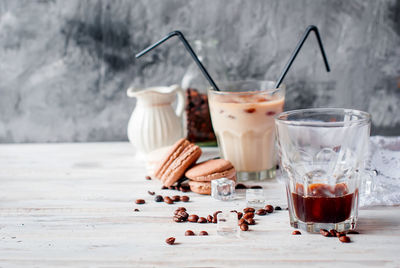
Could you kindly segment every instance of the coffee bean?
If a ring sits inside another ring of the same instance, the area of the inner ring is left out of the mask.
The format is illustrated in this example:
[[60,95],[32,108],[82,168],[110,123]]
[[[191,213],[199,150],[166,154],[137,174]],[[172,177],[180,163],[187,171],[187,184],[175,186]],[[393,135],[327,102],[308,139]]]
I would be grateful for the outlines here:
[[207,221],[210,223],[212,223],[213,219],[214,218],[210,215],[207,216]]
[[207,223],[207,219],[203,217],[199,217],[198,221],[196,222],[201,223]]
[[149,176],[145,176],[146,180],[150,180],[153,179]]
[[238,222],[238,224],[239,226],[243,224],[243,223],[247,224],[247,221],[243,218],[241,218]]
[[183,222],[184,221],[183,218],[177,215],[176,214],[173,218],[174,221],[177,222]]
[[135,208],[134,210],[135,212],[139,212],[139,209]]
[[347,236],[340,236],[339,239],[342,243],[350,243],[351,241],[349,237]]
[[281,210],[283,209],[279,206],[276,206],[275,209],[276,211]]
[[190,198],[187,196],[181,196],[180,199],[182,202],[189,202]]
[[262,189],[262,186],[254,185],[249,188],[253,189]]
[[155,192],[149,191],[148,190],[148,194],[151,195],[155,195]]
[[246,220],[254,218],[254,213],[252,212],[247,212],[249,213],[245,213],[243,216],[244,219]]
[[248,225],[255,225],[255,220],[252,218],[250,218],[246,220]]
[[193,214],[194,215],[190,215],[188,218],[188,221],[191,222],[197,222],[199,218],[197,215]]
[[212,223],[216,224],[217,222],[217,218],[215,217],[213,217]]
[[170,245],[173,245],[175,241],[175,238],[174,237],[171,237],[167,238],[165,242]]
[[174,202],[176,202],[180,201],[180,196],[178,195],[176,195],[171,198]]
[[241,225],[240,223],[240,229],[243,231],[248,231],[249,228],[247,224],[246,223],[242,223]]
[[185,192],[189,192],[190,190],[190,188],[182,186],[180,186],[179,189],[180,191]]
[[155,202],[162,202],[163,201],[163,197],[161,195],[157,195],[156,197],[155,195]]
[[208,233],[205,231],[200,231],[199,234],[199,236],[208,236]]
[[169,188],[165,186],[162,186],[161,190],[165,190]]
[[319,231],[321,235],[322,235],[326,237],[330,237],[331,236],[330,232],[325,229],[320,229],[320,231]]
[[177,214],[177,216],[181,217],[183,220],[184,221],[186,221],[187,220],[189,216],[187,212],[185,211],[179,211]]
[[292,235],[301,235],[301,232],[297,230],[296,230],[292,232]]
[[346,236],[346,232],[337,232],[336,234],[336,238],[337,236],[338,238],[342,236]]
[[330,232],[331,236],[336,237],[337,235],[337,231],[335,229],[331,229],[330,231],[329,229],[329,234]]
[[256,214],[262,216],[262,215],[266,215],[267,213],[268,212],[264,209],[258,209],[256,212]]
[[217,211],[213,213],[213,217],[216,218],[217,218],[217,214],[222,213],[222,211]]
[[166,196],[164,198],[164,202],[168,204],[173,204],[174,203],[172,199],[170,197]]
[[251,212],[255,212],[255,209],[250,207],[248,207],[244,209],[243,212],[246,213]]
[[169,186],[168,189],[172,190],[176,190],[176,186]]
[[242,212],[238,212],[237,214],[238,216],[238,220],[240,220],[242,218],[243,214]]
[[235,188],[236,189],[247,189],[247,186],[241,183],[240,183],[236,185]]
[[185,232],[185,236],[194,236],[195,234],[192,230],[188,230]]
[[348,234],[361,234],[359,232],[354,230],[351,230],[346,233]]
[[274,207],[271,205],[266,205],[265,208],[266,212],[271,213],[274,211]]
[[186,208],[184,207],[178,207],[177,210],[181,210],[186,211]]
[[134,202],[137,204],[145,204],[145,200],[143,199],[138,199]]

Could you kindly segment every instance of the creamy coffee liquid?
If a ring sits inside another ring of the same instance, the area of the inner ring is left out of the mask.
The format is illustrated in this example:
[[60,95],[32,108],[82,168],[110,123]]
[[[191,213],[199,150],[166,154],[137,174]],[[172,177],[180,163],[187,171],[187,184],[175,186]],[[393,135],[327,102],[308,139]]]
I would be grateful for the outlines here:
[[272,168],[276,165],[275,148],[275,134],[274,115],[283,111],[284,101],[284,97],[280,96],[273,97],[262,94],[247,95],[223,94],[210,94],[209,103],[212,123],[223,158],[231,161],[237,171],[252,172],[267,170]]

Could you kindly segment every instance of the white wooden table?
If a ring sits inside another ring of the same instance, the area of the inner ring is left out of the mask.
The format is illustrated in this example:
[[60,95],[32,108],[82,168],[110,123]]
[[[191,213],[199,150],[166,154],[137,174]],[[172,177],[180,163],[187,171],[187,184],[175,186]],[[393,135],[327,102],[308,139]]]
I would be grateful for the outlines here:
[[[353,243],[343,244],[335,238],[328,238],[303,232],[301,236],[291,236],[292,229],[289,225],[288,212],[284,210],[257,219],[257,225],[251,226],[251,231],[242,233],[240,238],[224,238],[216,235],[216,224],[176,223],[172,221],[172,213],[178,206],[185,206],[189,212],[204,216],[220,209],[241,209],[246,206],[243,198],[229,202],[214,201],[211,197],[188,193],[192,202],[171,204],[153,202],[148,190],[164,195],[182,194],[171,190],[162,190],[158,180],[146,181],[144,163],[135,159],[132,147],[127,143],[88,143],[82,144],[38,144],[0,145],[0,267],[20,266],[39,267],[69,266],[74,267],[136,267],[140,266],[197,267],[233,266],[238,267],[265,266],[301,266],[324,267],[329,266],[356,267],[373,266],[400,267],[400,207],[383,207],[360,210],[359,231],[363,234],[351,236]],[[284,188],[278,182],[262,183],[268,194],[270,204],[286,207]],[[196,232],[206,230],[210,236],[185,237],[184,233],[188,228]],[[177,244],[170,246],[165,243],[165,238],[175,236]],[[141,205],[133,204],[136,198],[144,198],[147,204]],[[216,150],[208,150],[208,157]],[[139,208],[141,212],[134,212],[133,208]]]

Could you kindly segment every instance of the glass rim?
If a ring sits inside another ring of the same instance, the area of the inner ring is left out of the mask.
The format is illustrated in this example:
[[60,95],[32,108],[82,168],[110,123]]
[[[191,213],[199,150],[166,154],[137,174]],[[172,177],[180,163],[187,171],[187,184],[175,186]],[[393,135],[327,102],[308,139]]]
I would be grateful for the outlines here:
[[235,80],[233,81],[216,81],[216,83],[221,90],[225,87],[223,86],[231,85],[237,83],[237,84],[242,83],[255,83],[259,84],[264,83],[271,83],[272,87],[270,88],[259,90],[236,91],[223,91],[225,90],[218,91],[216,90],[212,87],[208,87],[207,91],[213,94],[220,95],[251,95],[264,94],[268,93],[271,94],[277,92],[283,91],[286,89],[286,85],[283,83],[277,88],[274,87],[276,83],[276,81],[270,80]]
[[[306,109],[295,109],[297,110],[286,111],[276,115],[274,118],[276,123],[281,123],[286,125],[295,126],[322,127],[339,127],[358,126],[367,125],[371,123],[371,115],[367,112],[359,110],[354,109],[340,108],[310,108]],[[330,122],[314,121],[308,121],[306,116],[302,119],[298,120],[293,120],[287,119],[288,116],[300,114],[302,113],[309,113],[311,114],[316,113],[330,115],[336,115],[347,114],[356,115],[360,117],[360,118],[347,121],[334,121]]]

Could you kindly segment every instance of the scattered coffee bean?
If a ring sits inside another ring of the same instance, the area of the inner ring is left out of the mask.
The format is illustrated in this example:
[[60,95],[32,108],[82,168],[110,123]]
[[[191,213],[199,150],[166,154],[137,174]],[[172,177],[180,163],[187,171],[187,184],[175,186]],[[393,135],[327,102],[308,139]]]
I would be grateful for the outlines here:
[[145,204],[145,200],[143,199],[138,199],[134,202],[137,204]]
[[200,223],[207,223],[207,219],[203,217],[199,217],[197,222]]
[[212,223],[213,219],[214,218],[210,215],[207,216],[207,221],[210,223]]
[[169,188],[165,186],[164,186],[163,187],[162,185],[161,190],[165,190]]
[[246,220],[254,218],[254,213],[252,212],[247,212],[249,213],[245,213],[243,216],[244,219]]
[[331,229],[330,231],[329,229],[329,234],[330,232],[331,236],[336,237],[337,235],[337,231],[335,229]]
[[275,208],[271,205],[266,205],[265,208],[266,212],[271,213],[273,213],[274,209]]
[[279,206],[276,206],[275,209],[276,211],[281,210],[283,209]]
[[243,110],[247,113],[253,113],[257,110],[254,108],[247,108],[249,109],[245,109]]
[[354,230],[351,230],[346,233],[348,234],[361,234],[359,232]]
[[197,215],[193,214],[194,215],[190,215],[188,218],[188,221],[191,222],[197,222],[199,218]]
[[149,191],[148,190],[148,194],[151,195],[155,195],[155,192]]
[[163,197],[160,195],[155,196],[155,200],[154,198],[155,202],[162,202],[163,201]]
[[146,180],[150,180],[153,179],[149,176],[145,176]]
[[205,231],[200,231],[199,234],[201,236],[208,236],[208,233]]
[[222,211],[217,211],[213,213],[213,217],[216,218],[217,218],[217,214],[222,213]]
[[212,223],[216,224],[217,222],[217,218],[215,217],[213,217]]
[[135,212],[139,212],[139,209],[135,208],[134,210]]
[[180,196],[178,195],[176,195],[171,198],[174,202],[176,202],[180,201]]
[[178,207],[177,210],[181,210],[186,211],[186,208],[184,207]]
[[292,232],[292,235],[301,235],[301,232],[297,230],[296,230]]
[[249,188],[253,189],[262,189],[262,186],[254,185]]
[[338,232],[336,233],[336,237],[338,237],[338,238],[342,236],[346,236],[346,233],[344,232]]
[[238,224],[239,226],[243,224],[243,223],[247,224],[247,221],[243,218],[241,218],[238,222]]
[[183,221],[186,221],[187,220],[189,216],[187,212],[185,211],[179,211],[176,216],[181,217]]
[[175,238],[174,237],[170,237],[166,239],[166,243],[170,245],[173,245],[175,241]]
[[240,183],[236,185],[235,188],[236,189],[247,189],[247,186],[241,183]]
[[339,239],[342,243],[350,243],[351,241],[349,237],[347,236],[340,236]]
[[179,189],[180,191],[185,192],[189,192],[190,190],[191,189],[186,187],[180,186]]
[[262,215],[266,215],[267,213],[268,212],[264,209],[258,209],[256,212],[256,214],[262,216]]
[[180,199],[182,202],[189,202],[190,198],[187,196],[181,196]]
[[248,207],[244,209],[243,212],[246,213],[251,212],[255,212],[255,209],[250,207]]
[[242,223],[241,225],[240,223],[240,229],[243,231],[248,231],[249,228],[247,224],[246,223]]
[[330,237],[331,236],[330,232],[325,229],[320,229],[320,234],[326,237]]
[[242,212],[238,212],[237,214],[238,216],[238,220],[240,220],[242,218],[243,214]]
[[185,232],[185,236],[194,236],[195,234],[192,230],[188,230]]
[[176,222],[184,222],[183,218],[180,217],[176,215],[173,217],[173,220]]
[[255,220],[252,218],[250,218],[246,220],[248,225],[255,225]]
[[168,204],[173,204],[174,203],[172,199],[170,197],[166,196],[164,198],[164,202]]

